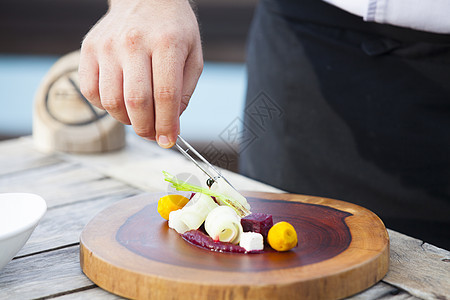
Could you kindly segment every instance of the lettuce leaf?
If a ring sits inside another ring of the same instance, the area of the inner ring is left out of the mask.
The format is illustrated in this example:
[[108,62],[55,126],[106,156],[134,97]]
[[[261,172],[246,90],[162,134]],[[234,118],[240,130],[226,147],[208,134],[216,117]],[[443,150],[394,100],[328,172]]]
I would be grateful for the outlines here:
[[232,208],[233,208],[240,217],[243,217],[250,214],[250,211],[237,201],[226,196],[222,194],[212,191],[208,188],[201,187],[194,185],[190,184],[179,179],[165,171],[162,171],[164,176],[164,180],[172,184],[172,187],[179,191],[191,191],[197,193],[201,193],[209,196],[216,197],[216,198]]

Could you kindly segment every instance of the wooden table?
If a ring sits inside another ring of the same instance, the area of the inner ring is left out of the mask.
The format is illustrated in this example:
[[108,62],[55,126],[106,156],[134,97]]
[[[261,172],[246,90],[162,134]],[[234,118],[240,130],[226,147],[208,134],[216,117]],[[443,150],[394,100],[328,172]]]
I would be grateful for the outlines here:
[[[158,192],[167,191],[168,185],[163,181],[161,171],[166,170],[173,174],[179,174],[191,172],[199,175],[198,171],[192,164],[175,151],[161,149],[153,143],[128,135],[127,140],[127,147],[121,151],[98,155],[77,155],[62,153],[41,153],[34,149],[31,137],[27,137],[6,141],[0,143],[0,192],[29,192],[39,194],[47,201],[48,211],[25,246],[18,254],[0,273],[0,299],[113,299],[120,298],[99,288],[82,273],[79,263],[79,238],[82,230],[89,220],[102,210],[114,203],[127,197],[147,192]],[[391,242],[390,263],[390,270],[383,280],[369,289],[349,299],[412,299],[416,298],[433,299],[450,299],[450,252],[394,231],[388,230]],[[237,174],[225,171],[226,176],[241,190],[276,192],[281,191]]]

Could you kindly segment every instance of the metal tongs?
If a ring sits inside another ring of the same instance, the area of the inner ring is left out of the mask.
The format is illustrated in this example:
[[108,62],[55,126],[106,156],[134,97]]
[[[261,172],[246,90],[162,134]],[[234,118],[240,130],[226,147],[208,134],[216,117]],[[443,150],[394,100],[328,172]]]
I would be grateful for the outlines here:
[[[178,149],[184,156],[190,160],[201,170],[209,177],[207,184],[209,187],[220,178],[221,178],[235,190],[236,190],[226,178],[222,175],[218,169],[217,169],[210,163],[193,147],[185,140],[178,134],[178,138],[176,144],[175,144]],[[195,159],[188,153],[190,151],[202,161],[208,168],[208,170],[205,168]],[[184,149],[180,144],[180,141],[184,146],[188,149]]]

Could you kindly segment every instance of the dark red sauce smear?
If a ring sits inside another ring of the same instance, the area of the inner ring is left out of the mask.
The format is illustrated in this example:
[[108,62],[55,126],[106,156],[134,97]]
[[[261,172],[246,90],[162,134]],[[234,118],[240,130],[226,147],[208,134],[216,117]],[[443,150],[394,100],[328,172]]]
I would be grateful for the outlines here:
[[190,243],[194,245],[202,248],[209,251],[214,251],[224,253],[246,253],[251,254],[262,253],[262,251],[246,251],[243,247],[229,243],[222,242],[218,241],[214,241],[209,235],[200,230],[190,230],[181,235],[183,239]]
[[253,213],[272,213],[274,223],[281,221],[286,221],[292,224],[297,231],[299,242],[297,247],[287,252],[278,252],[265,248],[264,252],[258,255],[223,253],[204,250],[183,240],[177,232],[168,228],[167,223],[157,214],[157,202],[149,205],[127,219],[117,232],[116,239],[120,244],[136,254],[154,261],[185,267],[198,269],[239,272],[255,272],[297,267],[317,263],[332,258],[346,250],[351,242],[351,235],[344,219],[352,214],[325,206],[287,201],[277,201],[253,198],[248,198]]

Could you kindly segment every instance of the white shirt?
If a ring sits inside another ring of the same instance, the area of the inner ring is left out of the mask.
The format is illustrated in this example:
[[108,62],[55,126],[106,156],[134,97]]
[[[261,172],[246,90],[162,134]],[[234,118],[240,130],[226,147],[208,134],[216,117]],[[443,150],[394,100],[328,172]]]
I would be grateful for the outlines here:
[[351,13],[362,17],[365,21],[389,24],[419,30],[437,33],[450,34],[450,0],[322,0],[336,6]]

